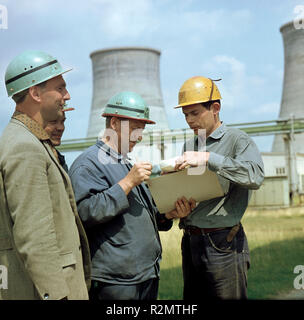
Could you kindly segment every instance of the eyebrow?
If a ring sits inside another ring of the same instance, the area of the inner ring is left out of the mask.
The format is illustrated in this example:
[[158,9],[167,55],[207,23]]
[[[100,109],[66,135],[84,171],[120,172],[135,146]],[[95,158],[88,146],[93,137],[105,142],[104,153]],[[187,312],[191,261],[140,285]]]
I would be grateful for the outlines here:
[[183,110],[184,115],[193,113],[194,112],[198,112],[200,111],[196,109],[191,111],[185,112]]

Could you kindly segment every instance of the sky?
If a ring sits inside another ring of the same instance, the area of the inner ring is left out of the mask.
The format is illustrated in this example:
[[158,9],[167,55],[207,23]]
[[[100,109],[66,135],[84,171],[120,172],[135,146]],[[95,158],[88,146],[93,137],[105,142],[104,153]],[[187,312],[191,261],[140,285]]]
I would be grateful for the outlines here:
[[[216,1],[194,0],[96,0],[80,1],[64,0],[0,0],[0,17],[1,5],[7,7],[7,29],[0,28],[0,135],[8,122],[14,110],[14,102],[7,97],[4,80],[5,70],[10,61],[24,50],[39,50],[47,52],[57,58],[64,67],[72,67],[74,70],[64,75],[71,98],[69,105],[76,110],[68,113],[63,140],[86,137],[92,98],[92,66],[89,54],[94,50],[125,46],[138,46],[155,48],[161,51],[160,66],[160,76],[162,93],[170,128],[175,129],[188,127],[180,110],[173,109],[178,100],[178,91],[184,81],[193,76],[199,75],[215,79],[222,78],[217,84],[222,96],[221,119],[228,124],[270,120],[275,120],[279,116],[284,70],[284,60],[283,43],[279,28],[284,24],[296,18],[295,7],[304,4],[299,1],[287,0]],[[272,136],[254,138],[260,150],[266,152],[271,150]]]

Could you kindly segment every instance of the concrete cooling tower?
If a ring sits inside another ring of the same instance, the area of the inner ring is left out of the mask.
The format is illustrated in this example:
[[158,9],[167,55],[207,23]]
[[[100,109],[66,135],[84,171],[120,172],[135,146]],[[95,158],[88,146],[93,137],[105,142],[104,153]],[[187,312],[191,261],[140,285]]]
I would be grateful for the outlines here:
[[131,47],[121,47],[95,51],[91,53],[93,73],[93,96],[87,137],[96,137],[105,127],[105,120],[101,116],[108,100],[115,94],[121,91],[133,91],[141,95],[150,108],[150,119],[155,121],[157,124],[150,127],[154,129],[169,129],[167,118],[163,102],[160,84],[160,51],[151,48]]
[[[293,22],[289,22],[281,27],[280,30],[282,34],[284,45],[284,76],[282,97],[279,118],[281,119],[285,119],[293,117],[296,118],[304,118],[304,29],[296,29]],[[295,134],[294,148],[295,152],[304,153],[304,133],[299,134]],[[284,152],[284,141],[282,135],[276,135],[273,143],[272,150],[274,152]]]

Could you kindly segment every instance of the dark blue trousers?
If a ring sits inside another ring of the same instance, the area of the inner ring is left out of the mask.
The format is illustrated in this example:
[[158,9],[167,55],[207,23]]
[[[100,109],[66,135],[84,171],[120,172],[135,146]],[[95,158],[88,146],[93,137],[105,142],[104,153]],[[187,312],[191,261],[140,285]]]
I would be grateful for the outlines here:
[[247,271],[250,265],[249,251],[246,236],[241,225],[239,230],[231,242],[227,242],[227,236],[231,229],[225,229],[212,232],[206,234],[190,235],[185,233],[182,240],[182,258],[184,285],[184,299],[187,300],[224,299],[247,299]]
[[158,278],[154,278],[135,285],[125,285],[104,283],[97,281],[93,280],[91,288],[89,294],[91,300],[153,300],[157,300],[159,279]]

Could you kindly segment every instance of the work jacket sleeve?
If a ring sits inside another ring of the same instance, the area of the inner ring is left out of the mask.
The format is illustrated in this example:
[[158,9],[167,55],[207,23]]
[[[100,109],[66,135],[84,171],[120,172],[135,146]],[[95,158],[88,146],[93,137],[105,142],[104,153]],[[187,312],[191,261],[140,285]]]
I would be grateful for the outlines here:
[[20,255],[25,268],[33,282],[39,294],[42,299],[61,299],[69,295],[69,289],[64,275],[56,236],[52,203],[49,189],[48,172],[48,167],[45,153],[41,152],[41,146],[31,143],[25,144],[19,145],[11,149],[6,162],[2,169],[3,171],[5,189],[13,226],[13,237],[15,246],[17,251]]
[[129,202],[125,193],[118,183],[110,186],[107,179],[104,174],[100,171],[93,172],[92,169],[82,165],[70,172],[70,176],[74,191],[79,214],[85,226],[90,227],[109,221],[129,208]]
[[[165,213],[160,213],[157,208],[157,207],[153,198],[152,197],[152,202],[157,225],[159,231],[167,231],[171,229],[173,224],[173,219],[168,219],[165,217]],[[148,186],[147,187],[148,189]]]
[[158,212],[156,214],[156,220],[159,232],[160,231],[166,231],[170,230],[173,224],[173,219],[167,219],[165,216],[165,214],[162,214]]
[[245,134],[242,134],[236,141],[234,147],[233,157],[225,156],[212,152],[210,152],[208,163],[208,168],[223,177],[234,183],[249,189],[258,189],[261,185],[264,179],[264,165],[259,151],[253,140]]

